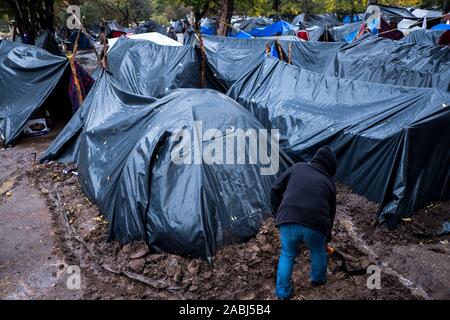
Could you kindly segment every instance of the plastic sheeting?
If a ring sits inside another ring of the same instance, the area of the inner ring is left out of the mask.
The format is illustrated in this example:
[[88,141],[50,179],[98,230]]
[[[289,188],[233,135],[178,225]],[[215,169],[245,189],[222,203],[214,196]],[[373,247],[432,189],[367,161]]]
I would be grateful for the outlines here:
[[[228,97],[216,91],[205,89],[181,89],[173,91],[160,100],[132,94],[126,91],[107,73],[102,73],[93,90],[96,94],[89,95],[82,107],[46,152],[44,160],[57,159],[68,149],[75,150],[66,160],[77,161],[80,182],[83,190],[110,222],[110,240],[117,240],[124,243],[134,240],[146,240],[149,245],[167,252],[196,257],[210,257],[223,245],[245,241],[257,233],[263,220],[270,212],[270,189],[275,175],[261,175],[262,164],[206,164],[175,164],[171,154],[180,152],[176,147],[179,139],[172,139],[176,130],[183,129],[191,134],[192,140],[187,146],[195,160],[196,144],[204,151],[214,143],[204,135],[208,129],[216,129],[224,133],[223,138],[232,137],[236,129],[263,129],[254,116]],[[230,154],[236,159],[237,155],[235,147]],[[195,126],[201,121],[201,127]]]
[[202,34],[209,35],[216,35],[217,33],[217,23],[216,21],[211,19],[206,18],[202,20],[200,27],[200,31]]
[[285,21],[279,20],[281,21],[274,22],[272,25],[260,28],[253,29],[253,30],[249,32],[251,36],[258,37],[265,37],[281,35],[287,35],[294,32],[295,28],[294,26]]
[[185,46],[161,46],[145,40],[138,40],[121,37],[115,44],[108,53],[109,69],[115,79],[120,82],[123,88],[132,92],[149,96],[158,97],[175,88],[197,88],[200,84],[200,61],[194,47]]
[[[350,44],[327,42],[278,41],[283,50],[282,54],[284,62],[290,60],[292,64],[313,71],[349,79],[362,80],[370,82],[385,83],[415,87],[435,87],[447,91],[450,84],[450,48],[445,47],[408,44],[374,36],[365,36]],[[220,87],[225,90],[255,65],[259,63],[264,54],[268,44],[272,49],[276,40],[256,39],[240,39],[221,37],[210,37],[204,36],[204,45],[209,66],[214,76],[220,83]]]
[[68,58],[53,55],[45,50],[35,47],[4,40],[0,42],[0,133],[5,144],[11,144],[16,137],[20,134],[30,117],[44,102],[49,96],[60,80],[68,66]]
[[163,26],[156,22],[152,20],[149,20],[145,22],[136,27],[133,31],[135,34],[152,33],[158,33],[164,35],[166,34],[166,30]]
[[446,24],[443,23],[436,25],[432,27],[432,30],[441,30],[445,31],[446,30],[450,30],[450,24]]
[[407,43],[426,45],[432,46],[438,44],[439,39],[444,32],[443,30],[432,30],[420,29],[411,32],[403,38],[399,40],[400,42]]
[[338,51],[347,44],[340,42],[313,42],[307,41],[305,42],[289,42],[291,43],[281,42],[281,43],[285,52],[289,50],[288,46],[291,45],[291,64],[312,71],[323,73],[325,73],[329,65],[333,60]]
[[450,48],[441,46],[428,46],[409,44],[373,36],[366,36],[340,49],[335,57],[334,61],[330,62],[326,73],[332,75],[343,78],[414,87],[433,87],[448,91],[450,90]]
[[234,25],[237,29],[233,28],[231,32],[232,36],[237,36],[238,33],[240,33],[239,30],[245,32],[243,33],[248,33],[255,29],[259,28],[263,28],[269,26],[273,24],[273,21],[269,19],[262,17],[259,17],[255,18],[251,18],[244,20],[238,22],[240,23],[235,23]]
[[262,64],[233,85],[228,94],[251,112],[268,128],[278,128],[280,132],[280,147],[297,160],[310,160],[316,149],[324,145],[330,145],[337,153],[338,162],[337,179],[352,187],[354,191],[365,196],[370,200],[381,203],[380,221],[387,221],[389,226],[395,226],[401,217],[408,217],[416,210],[431,201],[450,200],[450,170],[448,165],[450,158],[450,94],[436,89],[402,87],[341,79],[301,69],[272,58],[267,58]]
[[212,75],[220,84],[221,91],[226,91],[232,84],[244,74],[246,70],[249,70],[262,60],[265,54],[267,44],[272,44],[275,40],[251,39],[242,39],[222,37],[210,37],[204,36],[203,40],[208,66],[212,71]]
[[300,14],[293,19],[292,24],[295,25],[300,26],[303,28],[307,28],[315,26],[322,27],[328,27],[328,28],[336,26],[342,25],[338,18],[335,14],[326,14],[316,15],[312,14],[310,15]]
[[[355,22],[353,23],[349,23],[342,26],[339,26],[328,29],[328,31],[330,34],[333,40],[337,42],[344,42],[349,35],[354,33],[354,36],[350,38],[353,40],[357,33],[361,25],[361,22]],[[350,42],[352,41],[347,41]]]

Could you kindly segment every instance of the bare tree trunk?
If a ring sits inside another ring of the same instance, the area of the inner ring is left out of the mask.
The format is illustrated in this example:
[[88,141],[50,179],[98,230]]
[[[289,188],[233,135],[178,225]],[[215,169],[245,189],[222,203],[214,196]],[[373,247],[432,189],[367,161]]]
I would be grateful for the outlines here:
[[15,16],[15,25],[18,32],[24,40],[26,35],[29,44],[35,44],[36,36],[39,30],[45,30],[54,31],[54,23],[53,0],[5,0],[14,12]]
[[218,28],[217,33],[220,36],[226,36],[230,28],[231,19],[233,14],[234,8],[234,0],[221,0],[220,3],[219,20],[219,24]]

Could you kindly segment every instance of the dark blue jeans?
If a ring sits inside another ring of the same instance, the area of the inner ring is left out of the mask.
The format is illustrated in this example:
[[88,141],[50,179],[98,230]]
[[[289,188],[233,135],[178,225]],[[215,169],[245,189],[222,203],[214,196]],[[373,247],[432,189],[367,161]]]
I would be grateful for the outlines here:
[[310,277],[313,282],[322,283],[326,281],[327,262],[326,241],[326,236],[319,232],[299,224],[291,223],[287,223],[279,226],[280,237],[281,241],[281,252],[278,267],[276,285],[276,294],[279,299],[288,299],[292,294],[292,290],[291,278],[295,259],[298,253],[299,246],[303,241],[310,250],[311,270]]

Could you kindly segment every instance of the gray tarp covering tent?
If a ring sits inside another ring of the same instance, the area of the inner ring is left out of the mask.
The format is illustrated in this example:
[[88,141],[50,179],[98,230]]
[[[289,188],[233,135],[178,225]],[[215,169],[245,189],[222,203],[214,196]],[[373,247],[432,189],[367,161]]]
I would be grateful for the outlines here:
[[432,201],[450,200],[450,139],[450,95],[446,92],[432,88],[411,88],[335,78],[296,67],[270,57],[232,86],[228,94],[251,112],[268,128],[278,128],[280,132],[280,147],[296,160],[309,161],[316,149],[326,144],[335,149],[338,159],[337,179],[371,200],[381,204],[380,220],[387,222],[389,226],[395,226],[400,217],[408,217],[417,209]]
[[60,81],[69,64],[68,58],[54,55],[40,48],[4,40],[0,42],[0,135],[5,144],[11,144],[20,134],[31,116],[47,99]]
[[448,91],[450,90],[450,48],[442,46],[428,46],[411,44],[407,44],[393,40],[372,36],[366,36],[340,49],[337,53],[334,60],[329,63],[326,73],[332,75],[343,78],[415,87],[433,87]]
[[328,31],[333,40],[337,42],[345,42],[345,37],[355,31],[359,29],[362,23],[363,22],[359,21],[357,22],[356,22],[345,24],[341,26],[338,26],[328,29]]
[[426,45],[437,45],[439,39],[444,32],[444,30],[434,30],[418,29],[420,30],[415,30],[410,33],[401,39],[400,38],[399,42]]
[[208,66],[212,71],[212,75],[221,85],[222,91],[225,91],[249,69],[259,62],[265,56],[266,45],[274,42],[274,40],[258,39],[241,39],[225,37],[214,37],[203,36],[203,42],[207,59]]
[[288,52],[290,45],[291,55],[290,60],[292,64],[305,69],[316,72],[325,73],[329,64],[334,58],[339,49],[343,48],[347,44],[340,42],[316,42],[307,41],[303,42],[292,42],[288,43],[284,42],[280,43],[283,48],[283,51]]
[[[207,148],[214,154],[221,148],[236,159],[238,147],[231,151],[222,144],[216,149],[211,144],[233,137],[235,129],[259,129],[263,128],[256,118],[230,98],[216,91],[207,89],[180,89],[172,91],[159,100],[124,91],[116,80],[104,72],[97,81],[86,101],[45,154],[45,160],[56,159],[67,149],[79,149],[64,160],[77,162],[80,182],[83,190],[100,209],[110,223],[110,238],[124,242],[143,239],[150,245],[167,252],[198,257],[210,257],[223,245],[247,240],[258,232],[264,217],[270,213],[270,188],[275,175],[261,175],[262,164],[207,164],[205,159],[202,164],[175,164],[170,154],[179,155],[178,139],[173,139],[176,130],[183,129],[190,133],[192,140],[182,140],[190,152],[183,154],[184,160],[190,155],[192,161],[196,161],[198,148],[204,152]],[[223,136],[215,136],[216,141],[204,135],[208,129],[217,129]]]
[[397,19],[397,22],[401,20],[398,19],[407,19],[416,20],[420,19],[418,18],[407,9],[406,8],[386,5],[378,4],[374,4],[376,5],[369,5],[366,11],[366,17],[367,17],[374,12],[380,12],[382,17],[387,23],[391,23],[392,18],[393,19]]
[[149,41],[132,39],[124,37],[121,37],[115,44],[108,53],[109,65],[109,70],[112,74],[114,78],[118,80],[124,88],[132,92],[149,96],[157,97],[164,94],[169,90],[177,88],[197,88],[200,84],[200,61],[194,47],[185,46],[164,46],[158,45]]
[[156,32],[161,34],[166,35],[166,29],[161,25],[155,21],[153,20],[148,20],[138,26],[134,29],[131,31],[136,34],[147,33],[152,32]]
[[342,25],[338,18],[335,14],[321,14],[317,15],[313,14],[300,14],[293,19],[292,24],[305,28],[316,26],[321,27],[325,27],[330,28],[330,27]]
[[[343,78],[416,87],[435,87],[447,91],[450,85],[450,48],[443,46],[429,46],[409,44],[374,36],[365,36],[350,44],[339,42],[334,43],[318,42],[278,41],[283,50],[283,57],[286,62],[290,55],[290,61],[294,65],[314,71]],[[223,37],[211,37],[203,36],[204,44],[208,65],[216,79],[220,82],[222,88],[227,89],[237,80],[256,64],[260,62],[265,53],[266,45],[273,46],[276,40],[256,39],[239,39]]]

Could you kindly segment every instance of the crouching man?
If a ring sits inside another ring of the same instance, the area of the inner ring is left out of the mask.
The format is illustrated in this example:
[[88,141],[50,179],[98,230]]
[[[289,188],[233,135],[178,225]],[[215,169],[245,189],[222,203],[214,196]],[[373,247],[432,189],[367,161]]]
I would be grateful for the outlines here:
[[310,250],[311,270],[310,277],[313,286],[318,286],[326,283],[327,261],[327,254],[326,250],[327,242],[331,241],[331,232],[336,210],[336,190],[333,178],[336,170],[336,158],[334,152],[328,147],[322,147],[316,153],[313,159],[308,163],[297,163],[280,175],[273,185],[271,192],[271,201],[274,212],[275,223],[279,229],[281,244],[281,252],[278,266],[276,284],[276,294],[279,299],[289,299],[292,295],[293,291],[291,279],[294,264],[300,244],[304,243]]

